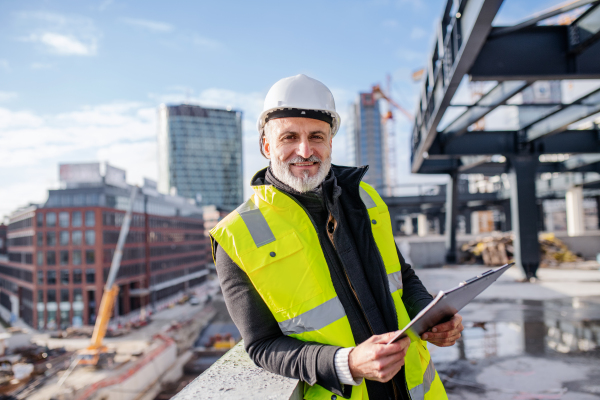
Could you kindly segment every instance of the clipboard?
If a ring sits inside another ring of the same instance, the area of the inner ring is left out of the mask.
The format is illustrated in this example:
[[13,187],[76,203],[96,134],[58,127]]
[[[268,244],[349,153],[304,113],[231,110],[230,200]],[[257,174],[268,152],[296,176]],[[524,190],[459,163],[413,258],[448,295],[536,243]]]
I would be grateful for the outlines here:
[[409,332],[419,337],[434,326],[449,320],[465,306],[493,283],[509,268],[515,263],[510,263],[496,269],[487,271],[479,275],[460,283],[458,286],[446,291],[440,291],[436,297],[408,324],[393,337],[387,344],[392,343],[404,337],[408,336]]

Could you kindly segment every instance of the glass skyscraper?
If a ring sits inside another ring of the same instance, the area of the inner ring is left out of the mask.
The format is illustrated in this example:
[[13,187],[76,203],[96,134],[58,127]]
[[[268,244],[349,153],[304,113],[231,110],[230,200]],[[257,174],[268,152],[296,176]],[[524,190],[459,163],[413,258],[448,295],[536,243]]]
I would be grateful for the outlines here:
[[369,169],[363,180],[371,185],[377,190],[383,190],[385,186],[385,172],[384,130],[382,124],[379,103],[371,93],[360,93],[356,102],[351,106],[350,115],[350,120],[347,138],[349,163],[356,166],[369,165]]
[[174,187],[180,196],[196,199],[201,205],[214,205],[225,208],[234,209],[243,202],[242,163],[242,112],[222,109],[206,108],[195,105],[160,105],[159,112],[158,153],[159,159],[159,190],[164,193],[172,192]]

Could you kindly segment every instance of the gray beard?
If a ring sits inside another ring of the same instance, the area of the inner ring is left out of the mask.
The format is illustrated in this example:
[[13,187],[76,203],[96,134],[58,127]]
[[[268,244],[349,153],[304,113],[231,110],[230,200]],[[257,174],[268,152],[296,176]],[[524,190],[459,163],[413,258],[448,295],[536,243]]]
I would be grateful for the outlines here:
[[[331,165],[331,156],[324,160],[321,160],[313,154],[308,160],[298,156],[288,161],[280,161],[277,159],[271,159],[271,168],[276,178],[293,189],[301,193],[304,193],[312,190],[318,187],[326,177],[329,172]],[[319,162],[319,168],[317,172],[314,176],[310,177],[308,171],[304,171],[302,177],[297,177],[293,175],[290,169],[290,164],[302,162]]]

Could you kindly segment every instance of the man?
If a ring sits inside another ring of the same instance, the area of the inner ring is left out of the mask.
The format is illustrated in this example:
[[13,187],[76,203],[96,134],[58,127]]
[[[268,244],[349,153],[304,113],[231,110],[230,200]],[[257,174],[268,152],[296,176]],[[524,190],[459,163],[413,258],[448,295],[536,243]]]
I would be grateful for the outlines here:
[[432,299],[396,247],[386,206],[373,188],[360,181],[369,167],[351,168],[331,165],[332,140],[340,125],[332,94],[322,83],[302,74],[278,81],[267,94],[264,110],[258,121],[261,153],[270,160],[270,167],[258,172],[252,180],[254,195],[211,230],[213,254],[228,310],[244,338],[247,352],[256,364],[272,372],[307,382],[304,399],[335,399],[339,396],[355,399],[447,399],[444,389],[422,338],[439,346],[453,345],[463,329],[460,316],[437,326],[420,338],[414,336],[386,345],[398,329],[403,327]]

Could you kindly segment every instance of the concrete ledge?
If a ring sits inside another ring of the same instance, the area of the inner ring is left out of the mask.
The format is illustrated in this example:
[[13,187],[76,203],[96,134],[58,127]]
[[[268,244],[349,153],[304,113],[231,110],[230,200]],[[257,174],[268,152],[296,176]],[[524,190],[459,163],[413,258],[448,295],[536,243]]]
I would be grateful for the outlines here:
[[256,366],[250,359],[243,347],[243,342],[240,342],[207,370],[199,376],[175,396],[171,400],[218,399],[222,400],[235,399],[251,399],[262,400],[266,399],[299,400],[303,399],[303,383],[297,380],[270,373]]

